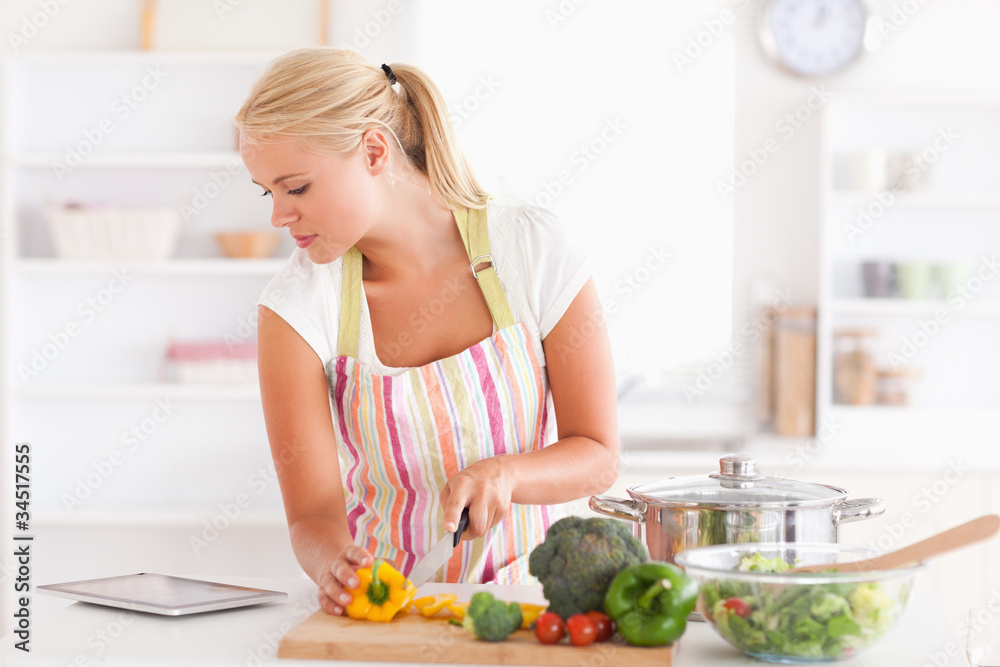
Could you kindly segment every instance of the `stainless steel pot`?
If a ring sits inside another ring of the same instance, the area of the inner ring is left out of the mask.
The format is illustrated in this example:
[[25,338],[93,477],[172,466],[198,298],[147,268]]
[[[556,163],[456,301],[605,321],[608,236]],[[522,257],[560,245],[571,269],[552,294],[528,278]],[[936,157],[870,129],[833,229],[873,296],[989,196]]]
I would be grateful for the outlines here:
[[882,515],[886,507],[880,498],[847,499],[847,491],[839,487],[767,477],[756,472],[754,458],[730,454],[720,459],[720,471],[706,475],[676,478],[628,487],[629,500],[593,495],[588,503],[592,510],[605,515],[635,522],[635,534],[640,540],[644,539],[652,559],[673,562],[674,555],[688,547],[749,542],[837,542],[839,524]]

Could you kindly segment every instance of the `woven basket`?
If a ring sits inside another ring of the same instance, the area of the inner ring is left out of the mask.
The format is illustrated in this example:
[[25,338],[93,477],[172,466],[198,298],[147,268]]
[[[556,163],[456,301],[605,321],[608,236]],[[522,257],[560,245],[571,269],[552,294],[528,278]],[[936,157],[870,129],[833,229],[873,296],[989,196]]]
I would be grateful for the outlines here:
[[176,249],[182,218],[174,208],[113,208],[109,207],[49,206],[44,210],[57,256],[64,259],[87,260],[163,260],[171,257]]

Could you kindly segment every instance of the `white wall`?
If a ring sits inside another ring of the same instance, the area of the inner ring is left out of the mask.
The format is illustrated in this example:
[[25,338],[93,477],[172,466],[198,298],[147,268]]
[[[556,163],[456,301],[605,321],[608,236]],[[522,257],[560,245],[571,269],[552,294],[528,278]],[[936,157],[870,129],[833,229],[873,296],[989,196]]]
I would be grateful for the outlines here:
[[[767,63],[756,41],[756,24],[750,18],[755,9],[734,10],[738,18],[737,32],[736,160],[744,160],[747,151],[759,147],[768,136],[782,137],[774,128],[781,118],[807,101],[812,86],[823,86],[831,93],[857,91],[926,90],[996,90],[1000,82],[1000,42],[995,37],[995,28],[1000,22],[1000,4],[989,0],[950,0],[946,2],[907,0],[871,0],[873,13],[884,18],[890,28],[879,52],[866,54],[854,67],[824,81],[799,81]],[[819,186],[819,124],[814,117],[793,134],[735,196],[735,275],[736,289],[745,299],[749,293],[749,277],[771,272],[779,285],[791,287],[803,303],[814,301],[816,294],[817,227],[819,211],[816,199]],[[892,22],[892,17],[907,17],[897,30]]]
[[[873,12],[889,21],[905,17],[900,27],[888,34],[882,48],[843,73],[822,81],[803,81],[787,75],[766,61],[755,39],[760,0],[741,9],[742,2],[696,0],[704,7],[704,20],[716,19],[724,8],[737,18],[732,28],[737,42],[737,105],[735,158],[740,159],[770,136],[779,137],[774,125],[808,99],[812,86],[824,86],[827,91],[907,89],[986,89],[997,86],[1000,63],[1000,42],[992,33],[1000,22],[1000,4],[990,0],[955,0],[932,2],[925,0],[869,0]],[[750,277],[770,272],[779,284],[792,287],[804,303],[816,297],[818,123],[814,117],[788,139],[780,141],[780,148],[735,196],[736,249],[735,286],[738,297],[748,297]],[[22,47],[23,51],[138,48],[139,4],[114,0],[79,0],[67,3]],[[417,3],[407,0],[333,0],[329,32],[331,44],[359,46],[372,62],[406,61],[412,50],[411,27],[417,23]],[[21,34],[26,19],[41,12],[39,0],[7,0],[0,8],[0,48],[11,51],[9,33]],[[558,10],[560,1],[539,2],[540,8]],[[583,4],[600,0],[563,0],[563,4]],[[717,180],[726,174],[706,174],[706,180]]]

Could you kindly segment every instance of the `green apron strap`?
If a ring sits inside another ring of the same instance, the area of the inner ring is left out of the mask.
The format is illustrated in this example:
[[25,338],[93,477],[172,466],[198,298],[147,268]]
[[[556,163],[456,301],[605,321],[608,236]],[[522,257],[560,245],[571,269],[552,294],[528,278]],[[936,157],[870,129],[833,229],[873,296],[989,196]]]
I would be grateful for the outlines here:
[[[497,329],[501,330],[513,325],[515,321],[489,252],[489,242],[486,209],[454,209],[454,215],[469,256],[472,271],[478,282]],[[356,247],[351,247],[342,257],[342,284],[341,307],[338,340],[338,356],[357,358],[361,313],[362,277],[362,254]],[[489,262],[489,267],[477,271],[475,266]]]
[[362,263],[362,255],[356,247],[352,247],[345,252],[342,261],[342,290],[340,320],[338,338],[338,356],[345,356],[357,358],[361,311]]
[[[497,329],[501,330],[514,324],[515,320],[494,267],[490,251],[486,209],[455,209],[454,215],[469,256],[472,271],[479,284]],[[489,262],[489,267],[477,271],[475,266]]]

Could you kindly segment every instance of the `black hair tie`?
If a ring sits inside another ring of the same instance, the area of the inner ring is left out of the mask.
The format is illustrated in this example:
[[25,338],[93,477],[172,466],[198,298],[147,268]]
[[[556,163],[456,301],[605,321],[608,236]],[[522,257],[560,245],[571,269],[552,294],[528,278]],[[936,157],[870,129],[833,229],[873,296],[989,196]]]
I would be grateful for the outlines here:
[[385,73],[392,85],[396,84],[397,82],[396,78],[390,67],[386,64],[382,64],[381,68]]

